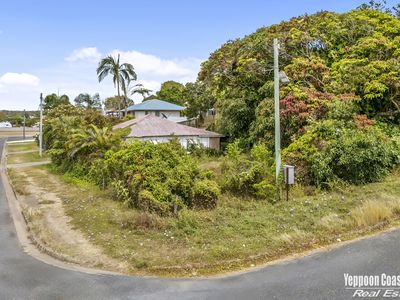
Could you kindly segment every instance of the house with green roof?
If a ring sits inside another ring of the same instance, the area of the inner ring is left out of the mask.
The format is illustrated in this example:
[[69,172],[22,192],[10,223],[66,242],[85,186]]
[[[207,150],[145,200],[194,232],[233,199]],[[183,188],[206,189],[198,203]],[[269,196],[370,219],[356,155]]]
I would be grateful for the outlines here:
[[127,108],[128,114],[134,114],[135,118],[139,118],[143,117],[147,115],[153,115],[162,118],[167,119],[174,122],[181,122],[186,121],[186,118],[181,116],[181,113],[184,107],[171,103],[161,100],[155,99],[150,100],[146,100],[141,103],[133,105]]

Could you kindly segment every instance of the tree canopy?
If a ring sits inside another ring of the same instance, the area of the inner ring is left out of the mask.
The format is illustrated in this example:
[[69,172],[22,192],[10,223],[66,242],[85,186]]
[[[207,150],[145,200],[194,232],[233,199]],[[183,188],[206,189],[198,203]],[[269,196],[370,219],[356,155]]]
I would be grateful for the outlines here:
[[[322,117],[327,103],[337,100],[354,102],[361,114],[387,122],[400,123],[400,20],[390,13],[371,4],[342,14],[323,11],[312,15],[305,15],[267,27],[260,28],[254,33],[243,38],[228,42],[211,54],[208,60],[203,63],[196,84],[207,91],[208,105],[215,107],[218,113],[216,126],[220,131],[234,138],[240,138],[247,143],[253,143],[261,139],[267,140],[271,137],[273,126],[273,39],[278,37],[280,44],[280,69],[284,69],[291,81],[288,85],[281,87],[281,95],[282,118],[285,123],[283,136],[287,135],[288,143],[307,124],[310,119]],[[197,110],[191,103],[198,105],[199,101],[189,101],[189,110]]]
[[[109,97],[105,99],[104,104],[106,110],[113,111],[119,111],[120,107],[122,107],[123,104],[125,100],[124,98],[126,98],[123,96],[112,96],[114,97]],[[134,102],[130,99],[128,99],[127,104],[129,106],[134,104]]]
[[60,105],[70,104],[68,95],[64,95],[58,96],[57,94],[53,93],[54,94],[47,95],[44,99],[43,105],[43,109],[47,111],[48,110],[55,108]]
[[80,93],[74,100],[75,104],[79,107],[82,107],[88,109],[101,109],[102,107],[100,97],[101,96],[97,93],[92,96],[87,93]]
[[170,102],[179,105],[183,105],[185,101],[184,100],[184,96],[185,86],[182,84],[175,81],[170,80],[163,83],[162,82],[161,89],[156,94],[156,98]]

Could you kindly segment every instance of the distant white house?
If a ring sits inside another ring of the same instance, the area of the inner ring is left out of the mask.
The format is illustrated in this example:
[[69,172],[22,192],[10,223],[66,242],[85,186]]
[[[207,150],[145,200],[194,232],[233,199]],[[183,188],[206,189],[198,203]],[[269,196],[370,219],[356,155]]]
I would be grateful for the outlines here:
[[146,115],[153,115],[162,118],[167,119],[174,122],[181,122],[186,121],[186,117],[181,117],[181,111],[184,110],[184,107],[171,103],[161,100],[155,99],[147,100],[135,105],[133,105],[127,108],[128,114],[134,114],[136,118],[140,118]]
[[220,150],[220,140],[223,135],[213,132],[176,123],[167,119],[156,116],[152,114],[147,114],[147,115],[124,122],[114,126],[113,129],[130,128],[130,132],[126,138],[133,138],[144,141],[150,141],[154,143],[162,143],[170,141],[174,137],[178,138],[182,147],[186,148],[191,144],[195,144],[214,149]]

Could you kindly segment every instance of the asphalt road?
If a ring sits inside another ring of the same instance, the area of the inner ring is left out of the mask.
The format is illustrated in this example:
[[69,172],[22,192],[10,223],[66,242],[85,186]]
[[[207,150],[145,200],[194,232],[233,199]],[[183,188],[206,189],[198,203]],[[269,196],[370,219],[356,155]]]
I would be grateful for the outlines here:
[[[190,299],[308,299],[352,299],[353,292],[344,288],[344,273],[359,275],[380,274],[382,273],[400,275],[400,229],[374,237],[355,242],[327,252],[322,252],[300,259],[269,266],[242,274],[222,278],[193,280],[189,279],[164,279],[106,275],[92,275],[58,268],[39,261],[24,253],[19,245],[5,196],[3,183],[0,183],[0,299]],[[0,140],[0,149],[2,149],[4,140]]]

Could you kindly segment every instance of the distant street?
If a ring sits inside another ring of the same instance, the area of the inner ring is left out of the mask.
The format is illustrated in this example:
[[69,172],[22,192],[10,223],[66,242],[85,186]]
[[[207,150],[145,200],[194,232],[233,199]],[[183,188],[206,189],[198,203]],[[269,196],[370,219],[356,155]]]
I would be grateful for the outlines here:
[[[248,299],[350,299],[353,291],[345,289],[343,273],[362,275],[386,273],[400,275],[400,229],[379,236],[352,243],[335,250],[312,255],[304,258],[270,266],[246,273],[222,278],[208,279],[167,279],[145,278],[133,276],[91,275],[58,268],[41,262],[23,253],[19,245],[5,196],[3,182],[0,185],[0,299]],[[0,145],[1,150],[5,140],[1,138]]]
[[[24,140],[23,139],[23,128],[21,127],[13,127],[11,128],[0,128],[0,138],[6,138],[10,141]],[[38,128],[29,127],[25,127],[25,138],[28,139],[32,139],[38,132]]]

